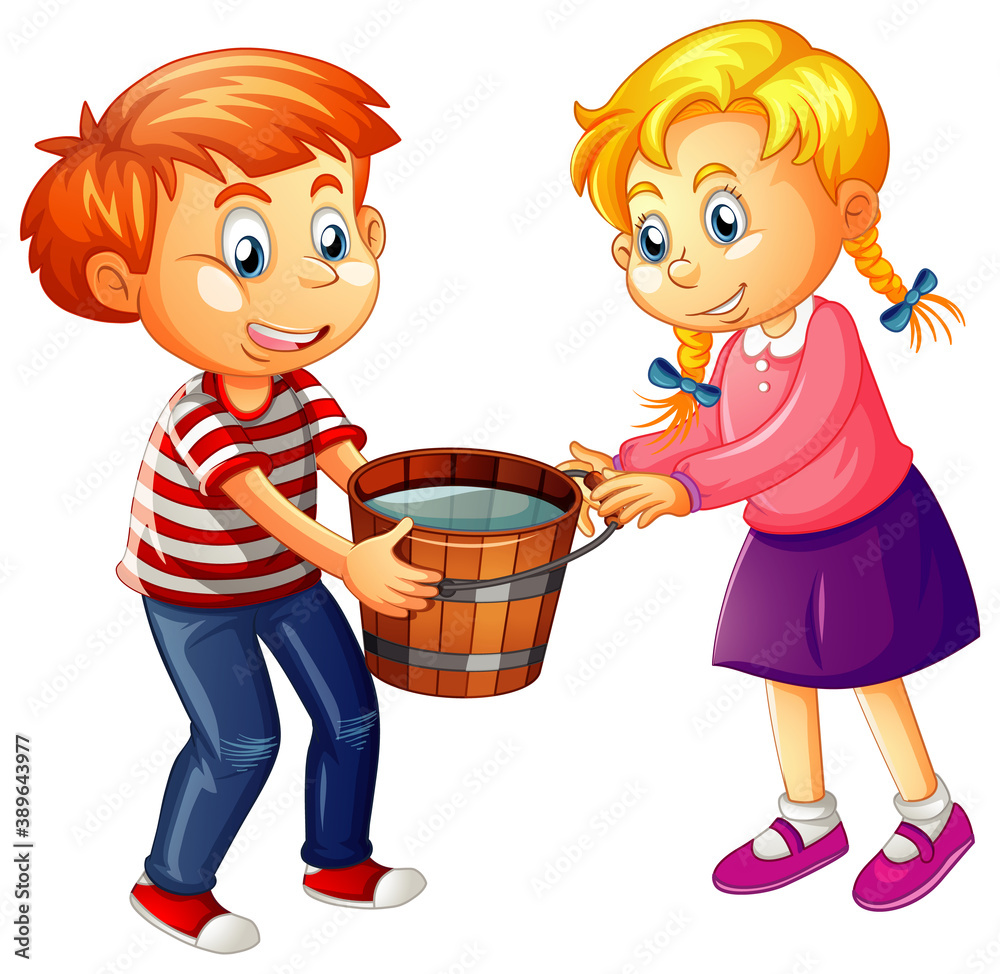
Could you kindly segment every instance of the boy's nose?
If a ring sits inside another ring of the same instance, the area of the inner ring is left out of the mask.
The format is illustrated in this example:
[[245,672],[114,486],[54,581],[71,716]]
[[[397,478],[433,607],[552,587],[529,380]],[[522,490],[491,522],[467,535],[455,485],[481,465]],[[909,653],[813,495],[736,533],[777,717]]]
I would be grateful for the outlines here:
[[332,284],[339,279],[336,270],[327,263],[305,255],[299,262],[295,269],[296,276],[303,287],[314,288],[323,287]]
[[667,270],[668,275],[673,283],[683,288],[692,288],[696,286],[700,277],[700,267],[698,263],[685,257],[686,249],[681,257],[669,263]]

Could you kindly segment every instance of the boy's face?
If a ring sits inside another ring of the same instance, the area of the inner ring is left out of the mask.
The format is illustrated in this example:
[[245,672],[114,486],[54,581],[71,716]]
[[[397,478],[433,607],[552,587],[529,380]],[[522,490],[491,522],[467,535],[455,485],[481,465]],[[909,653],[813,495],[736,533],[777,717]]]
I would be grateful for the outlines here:
[[760,159],[767,135],[767,119],[753,114],[709,115],[676,123],[668,129],[665,147],[672,169],[659,168],[637,154],[627,175],[633,231],[617,236],[613,246],[614,258],[627,272],[629,294],[642,309],[671,324],[703,332],[731,331],[771,320],[811,295],[835,265],[844,238],[864,233],[878,209],[876,192],[858,179],[841,183],[835,203],[826,192],[812,163],[794,164],[799,138],[766,160]]
[[384,244],[384,229],[379,212],[365,205],[355,214],[351,154],[344,163],[315,149],[318,158],[297,168],[252,180],[227,159],[215,156],[227,180],[224,184],[189,166],[178,165],[178,189],[172,201],[160,190],[149,270],[138,279],[138,308],[144,327],[160,346],[198,368],[229,375],[268,375],[298,369],[325,357],[353,337],[368,318],[376,301],[379,279],[377,260]]

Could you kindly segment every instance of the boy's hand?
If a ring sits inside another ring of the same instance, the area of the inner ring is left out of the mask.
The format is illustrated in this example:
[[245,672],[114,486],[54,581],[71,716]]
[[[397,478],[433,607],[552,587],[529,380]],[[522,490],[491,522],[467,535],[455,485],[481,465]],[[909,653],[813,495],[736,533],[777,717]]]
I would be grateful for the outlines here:
[[434,584],[443,577],[440,572],[414,567],[397,557],[393,549],[413,527],[413,520],[406,516],[390,531],[354,545],[347,554],[344,562],[342,578],[349,590],[362,602],[379,613],[405,619],[410,611],[419,611],[429,606],[428,599],[438,594]]
[[[572,441],[569,446],[570,452],[575,459],[559,464],[557,468],[561,470],[574,469],[584,469],[590,471],[602,472],[607,468],[613,467],[613,458],[605,453],[587,448],[576,441]],[[599,505],[592,500],[590,492],[587,488],[581,485],[584,502],[581,506],[577,524],[578,528],[585,536],[590,537],[594,535],[594,528],[590,515],[590,508],[596,509]]]
[[615,514],[622,525],[638,517],[638,527],[643,529],[665,513],[684,517],[691,511],[691,498],[683,484],[669,476],[649,473],[630,473],[606,469],[601,472],[606,480],[592,491],[591,503],[598,508],[598,514],[603,517]]

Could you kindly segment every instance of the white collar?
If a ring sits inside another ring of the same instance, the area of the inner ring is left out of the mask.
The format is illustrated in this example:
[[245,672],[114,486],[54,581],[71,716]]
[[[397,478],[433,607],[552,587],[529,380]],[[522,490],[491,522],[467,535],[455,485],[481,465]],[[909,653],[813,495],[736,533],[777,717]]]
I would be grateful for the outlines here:
[[795,307],[795,323],[790,330],[775,340],[764,333],[761,324],[744,329],[743,336],[743,351],[749,357],[757,356],[770,346],[769,354],[773,357],[789,357],[797,353],[804,346],[807,328],[813,309],[813,299],[812,295]]

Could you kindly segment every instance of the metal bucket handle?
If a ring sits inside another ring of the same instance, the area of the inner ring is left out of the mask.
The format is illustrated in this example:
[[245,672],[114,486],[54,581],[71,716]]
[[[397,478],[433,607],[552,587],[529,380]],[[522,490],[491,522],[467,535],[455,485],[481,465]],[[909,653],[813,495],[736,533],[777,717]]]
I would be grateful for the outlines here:
[[[613,516],[605,519],[607,526],[601,534],[580,548],[545,564],[517,573],[490,579],[442,579],[438,584],[438,599],[448,601],[488,602],[509,601],[514,590],[520,589],[520,598],[532,597],[556,590],[560,587],[563,574],[561,570],[568,564],[600,546],[622,526]],[[565,476],[582,479],[591,489],[603,480],[599,473],[580,469],[560,470]],[[549,575],[558,571],[558,577],[547,579],[545,585],[536,592],[535,587],[523,585],[527,581]],[[502,586],[506,589],[502,592],[484,592],[482,597],[476,597],[481,590],[494,589]]]

